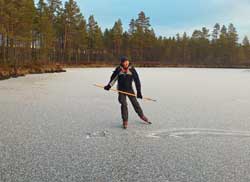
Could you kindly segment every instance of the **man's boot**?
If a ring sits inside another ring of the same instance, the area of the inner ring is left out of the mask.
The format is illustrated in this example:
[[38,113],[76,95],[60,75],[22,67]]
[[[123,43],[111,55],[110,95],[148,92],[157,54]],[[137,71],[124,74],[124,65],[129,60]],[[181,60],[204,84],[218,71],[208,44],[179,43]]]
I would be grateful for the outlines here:
[[127,129],[128,125],[128,121],[123,121],[123,128],[126,129]]
[[148,124],[152,124],[148,119],[147,117],[143,115],[144,116],[140,116],[141,119]]

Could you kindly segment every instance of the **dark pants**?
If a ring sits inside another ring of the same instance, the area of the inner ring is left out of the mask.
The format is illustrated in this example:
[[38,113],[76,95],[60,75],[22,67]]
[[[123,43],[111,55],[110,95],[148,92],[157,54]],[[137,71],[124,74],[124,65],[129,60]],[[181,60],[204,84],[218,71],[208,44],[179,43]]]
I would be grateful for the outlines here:
[[128,121],[128,109],[127,104],[126,97],[128,97],[136,113],[141,117],[143,116],[143,112],[138,102],[136,97],[127,95],[120,93],[119,92],[118,98],[119,102],[121,105],[121,112],[123,121]]

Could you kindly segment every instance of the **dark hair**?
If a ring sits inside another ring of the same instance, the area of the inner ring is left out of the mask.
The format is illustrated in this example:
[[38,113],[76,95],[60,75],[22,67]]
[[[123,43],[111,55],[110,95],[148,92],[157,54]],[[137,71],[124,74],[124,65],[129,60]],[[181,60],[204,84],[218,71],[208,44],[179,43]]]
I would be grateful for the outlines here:
[[122,63],[128,60],[128,57],[124,56],[121,56],[120,59],[121,63]]

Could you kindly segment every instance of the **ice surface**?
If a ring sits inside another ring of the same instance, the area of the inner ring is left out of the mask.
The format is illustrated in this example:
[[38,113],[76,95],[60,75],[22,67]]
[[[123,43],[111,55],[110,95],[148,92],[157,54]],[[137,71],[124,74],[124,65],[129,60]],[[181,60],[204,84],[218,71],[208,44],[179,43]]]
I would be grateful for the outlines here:
[[89,69],[67,69],[67,73],[32,75],[8,80],[0,81],[0,181],[108,181],[163,181],[232,182],[250,182],[250,75],[249,70],[237,69],[202,69],[180,68],[137,68],[141,79],[143,96],[155,98],[157,102],[139,101],[145,113],[154,124],[145,126],[140,120],[129,103],[129,125],[127,130],[122,130],[121,123],[120,108],[116,93],[93,87],[93,83],[106,84],[114,68],[91,68]]

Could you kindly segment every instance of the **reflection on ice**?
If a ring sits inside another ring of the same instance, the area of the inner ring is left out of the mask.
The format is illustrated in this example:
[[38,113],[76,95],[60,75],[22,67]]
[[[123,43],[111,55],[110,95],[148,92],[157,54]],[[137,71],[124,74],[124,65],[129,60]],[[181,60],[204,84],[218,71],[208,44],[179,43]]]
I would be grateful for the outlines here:
[[250,131],[239,131],[221,130],[213,129],[195,128],[184,128],[180,129],[164,130],[153,132],[147,135],[147,137],[152,138],[157,138],[174,137],[189,138],[195,136],[215,137],[217,136],[232,137],[250,137]]

